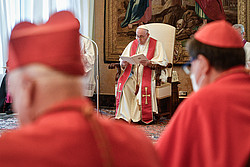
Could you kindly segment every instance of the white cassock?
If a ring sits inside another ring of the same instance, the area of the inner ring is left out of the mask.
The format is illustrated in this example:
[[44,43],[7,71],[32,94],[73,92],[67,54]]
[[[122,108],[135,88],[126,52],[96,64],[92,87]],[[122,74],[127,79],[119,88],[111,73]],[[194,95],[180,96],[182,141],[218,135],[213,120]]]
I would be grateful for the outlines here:
[[[124,86],[122,94],[120,101],[120,104],[115,118],[118,119],[123,119],[127,121],[131,121],[136,122],[140,121],[142,116],[141,111],[141,87],[143,71],[144,66],[140,64],[138,65],[133,65],[132,70],[128,79]],[[157,41],[155,51],[154,57],[150,60],[152,64],[158,64],[164,66],[166,66],[168,63],[167,57],[161,42]],[[156,99],[155,90],[156,83],[155,82],[155,72],[156,71],[152,70],[151,85],[151,96],[150,96],[152,100],[152,112],[158,113],[157,103]],[[146,57],[148,50],[149,42],[149,38],[148,38],[145,44],[141,45],[139,44],[137,49],[136,54],[144,54]],[[123,50],[122,56],[130,56],[131,44],[132,46],[133,41],[127,45],[127,46],[124,51]],[[164,72],[162,72],[161,78],[163,82],[166,82],[168,73],[164,70]],[[140,86],[139,91],[137,95],[135,95],[136,84],[137,82]],[[138,74],[138,82],[137,79],[137,68],[139,65]],[[120,61],[121,63],[121,58]]]
[[246,42],[244,46],[244,48],[246,56],[246,67],[250,69],[250,42]]
[[94,93],[95,87],[94,69],[95,58],[95,54],[93,44],[91,41],[81,36],[80,35],[81,53],[81,58],[82,62],[84,65],[84,69],[86,73],[83,77],[82,79],[83,87],[83,95],[88,97],[92,97]]

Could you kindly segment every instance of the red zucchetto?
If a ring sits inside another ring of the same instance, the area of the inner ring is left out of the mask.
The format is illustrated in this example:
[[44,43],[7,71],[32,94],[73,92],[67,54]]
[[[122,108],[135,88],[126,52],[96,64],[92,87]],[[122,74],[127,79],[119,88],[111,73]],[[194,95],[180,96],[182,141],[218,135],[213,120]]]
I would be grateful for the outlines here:
[[12,31],[9,43],[9,71],[10,71],[23,66],[34,63],[40,63],[48,66],[54,69],[68,74],[77,75],[84,75],[84,69],[80,57],[79,30],[80,27],[79,22],[76,21],[75,16],[71,12],[65,11],[61,11],[51,16],[47,23],[41,25],[37,25],[27,22],[22,22],[16,25]]
[[231,24],[224,20],[219,20],[221,21],[214,21],[210,23],[209,23],[196,32],[194,36],[195,39],[204,44],[217,47],[224,48],[242,48],[243,46],[242,39],[237,31],[233,28]]

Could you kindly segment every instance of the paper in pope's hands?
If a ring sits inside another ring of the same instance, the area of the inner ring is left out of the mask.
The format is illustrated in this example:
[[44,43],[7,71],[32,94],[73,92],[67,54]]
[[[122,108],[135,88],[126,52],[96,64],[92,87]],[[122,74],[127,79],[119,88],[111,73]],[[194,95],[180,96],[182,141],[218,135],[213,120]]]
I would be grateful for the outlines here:
[[124,56],[120,56],[120,58],[124,61],[126,61],[131,64],[140,64],[140,61],[145,60],[147,61],[148,60],[144,54],[136,54],[130,57]]

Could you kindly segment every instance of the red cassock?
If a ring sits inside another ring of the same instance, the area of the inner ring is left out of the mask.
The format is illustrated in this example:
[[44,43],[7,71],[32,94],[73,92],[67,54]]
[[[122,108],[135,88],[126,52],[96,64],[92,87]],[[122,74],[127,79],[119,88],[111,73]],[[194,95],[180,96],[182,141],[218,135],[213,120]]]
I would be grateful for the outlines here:
[[157,152],[166,167],[230,167],[228,166],[239,167],[245,166],[249,163],[250,149],[250,78],[249,74],[241,72],[229,73],[222,76],[213,83],[199,90],[198,92],[193,94],[179,106],[175,114],[156,145]]
[[87,113],[84,117],[81,110],[88,110],[93,112],[92,107],[86,100],[78,98],[80,99],[72,99],[56,105],[49,110],[49,111],[34,122],[17,130],[3,134],[0,140],[0,167],[18,166],[21,167],[42,166],[61,167],[65,166],[76,167],[84,166],[93,167],[99,167],[104,166],[104,161],[107,166],[128,167],[133,166],[141,167],[149,166],[153,167],[160,166],[158,158],[151,141],[138,129],[127,124],[100,118],[89,119],[91,114]]

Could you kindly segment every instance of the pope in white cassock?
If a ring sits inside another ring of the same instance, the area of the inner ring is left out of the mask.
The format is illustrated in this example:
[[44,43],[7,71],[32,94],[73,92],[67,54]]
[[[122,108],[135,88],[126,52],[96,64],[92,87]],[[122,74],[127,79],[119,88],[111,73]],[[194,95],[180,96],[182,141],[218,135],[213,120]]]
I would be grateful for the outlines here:
[[82,79],[82,80],[84,87],[83,91],[83,95],[88,97],[92,97],[94,93],[95,87],[94,69],[95,58],[95,54],[93,44],[89,39],[85,38],[82,36],[80,36],[81,52],[81,58],[82,62],[84,65],[84,69],[86,73]]
[[[144,54],[148,60],[141,61],[140,64],[132,65],[125,61],[120,60],[120,64],[122,68],[123,72],[118,81],[116,93],[116,119],[122,119],[128,122],[137,122],[141,121],[145,123],[149,123],[153,121],[153,112],[158,113],[157,103],[156,99],[155,88],[155,71],[149,67],[153,64],[158,64],[162,66],[167,66],[168,62],[166,54],[163,47],[161,43],[155,39],[149,37],[149,31],[146,25],[142,25],[137,28],[136,33],[136,40],[129,43],[123,52],[121,56],[131,56],[135,54]],[[168,74],[162,73],[163,76]],[[163,78],[167,78],[168,77],[160,76]]]

